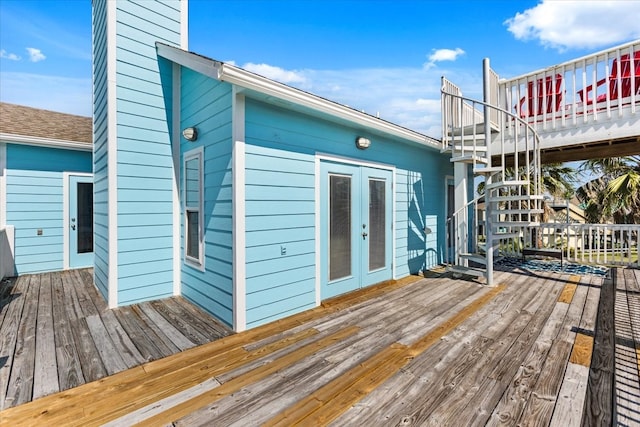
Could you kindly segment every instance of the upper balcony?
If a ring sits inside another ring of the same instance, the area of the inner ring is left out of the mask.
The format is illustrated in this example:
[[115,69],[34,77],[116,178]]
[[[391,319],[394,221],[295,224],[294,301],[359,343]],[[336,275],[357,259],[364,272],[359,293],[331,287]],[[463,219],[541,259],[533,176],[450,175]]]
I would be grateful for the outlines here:
[[[489,77],[490,81],[492,103],[507,111],[514,113],[532,126],[539,135],[543,162],[555,161],[559,162],[592,158],[636,154],[640,151],[640,39],[632,42],[544,69],[509,79],[501,79],[492,72]],[[491,124],[509,135],[513,133],[520,124],[513,120]]]

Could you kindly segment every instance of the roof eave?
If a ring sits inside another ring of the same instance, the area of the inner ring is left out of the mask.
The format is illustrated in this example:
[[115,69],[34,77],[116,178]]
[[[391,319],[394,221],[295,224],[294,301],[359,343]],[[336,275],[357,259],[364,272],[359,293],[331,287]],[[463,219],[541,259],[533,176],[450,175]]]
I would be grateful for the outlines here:
[[41,146],[51,148],[67,149],[81,151],[93,151],[93,147],[91,143],[45,138],[4,133],[0,133],[0,142],[28,145]]
[[157,51],[160,56],[213,78],[270,96],[312,109],[363,126],[435,149],[440,150],[440,142],[428,136],[394,124],[346,106],[275,81],[232,65],[214,60],[161,43],[157,43]]

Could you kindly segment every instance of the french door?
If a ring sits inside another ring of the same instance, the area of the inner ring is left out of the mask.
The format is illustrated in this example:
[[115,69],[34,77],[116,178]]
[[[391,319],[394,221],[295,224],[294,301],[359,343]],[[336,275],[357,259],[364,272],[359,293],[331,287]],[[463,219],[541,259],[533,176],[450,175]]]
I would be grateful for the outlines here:
[[93,265],[93,248],[94,244],[93,239],[93,179],[91,176],[69,175],[69,267],[73,268],[88,267]]
[[330,162],[321,162],[321,230],[321,300],[392,278],[392,172],[388,170]]

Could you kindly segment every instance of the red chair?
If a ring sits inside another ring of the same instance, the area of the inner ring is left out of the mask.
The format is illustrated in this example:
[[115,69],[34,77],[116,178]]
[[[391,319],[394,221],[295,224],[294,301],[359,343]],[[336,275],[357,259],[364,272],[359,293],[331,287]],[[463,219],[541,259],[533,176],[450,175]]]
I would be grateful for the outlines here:
[[[620,74],[618,78],[618,58],[613,60],[611,72],[609,78],[609,85],[608,92],[596,96],[596,103],[606,101],[607,99],[612,100],[618,99],[618,84],[620,80],[620,97],[624,98],[631,96],[631,73],[632,67],[630,53],[620,56]],[[640,50],[634,53],[633,67],[635,71],[635,93],[640,95]],[[588,85],[585,89],[578,92],[582,102],[585,102],[586,97],[586,104],[592,104],[593,98],[588,95],[594,91],[594,85]],[[605,78],[598,81],[595,86],[596,88],[606,83],[607,79]]]
[[[534,94],[534,81],[527,82],[527,96],[523,97],[516,108],[522,118],[537,116],[544,114],[550,114],[559,110],[562,102],[562,80],[563,78],[561,74],[557,74],[554,76],[548,76],[545,78],[541,78],[536,81],[536,90]],[[525,109],[523,109],[523,104],[528,101]]]

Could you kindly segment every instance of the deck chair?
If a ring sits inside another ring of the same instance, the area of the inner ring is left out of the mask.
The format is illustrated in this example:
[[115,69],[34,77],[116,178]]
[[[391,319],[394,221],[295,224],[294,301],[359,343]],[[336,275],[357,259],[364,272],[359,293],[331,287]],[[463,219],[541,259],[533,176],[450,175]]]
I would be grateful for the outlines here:
[[[536,81],[531,81],[527,83],[527,96],[521,98],[519,104],[515,107],[519,113],[521,118],[531,117],[544,114],[550,114],[559,110],[562,102],[562,74],[557,74],[554,76],[549,76],[541,78]],[[528,101],[526,106],[523,110],[523,104]],[[536,90],[534,94],[534,82]]]
[[[596,103],[607,101],[607,95],[609,100],[614,100],[618,99],[618,84],[620,80],[620,96],[623,98],[631,96],[631,71],[632,67],[630,54],[620,55],[620,75],[618,80],[618,58],[613,60],[611,71],[609,78],[609,83],[608,92],[596,96]],[[635,93],[640,95],[640,50],[634,53],[633,67],[635,71]],[[588,104],[592,104],[593,100],[593,96],[588,95],[594,92],[594,85],[588,85],[585,89],[578,92],[580,99]],[[607,79],[605,78],[600,80],[596,83],[595,88],[606,84]]]

